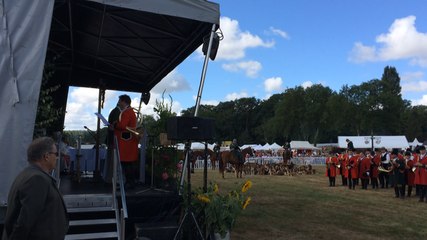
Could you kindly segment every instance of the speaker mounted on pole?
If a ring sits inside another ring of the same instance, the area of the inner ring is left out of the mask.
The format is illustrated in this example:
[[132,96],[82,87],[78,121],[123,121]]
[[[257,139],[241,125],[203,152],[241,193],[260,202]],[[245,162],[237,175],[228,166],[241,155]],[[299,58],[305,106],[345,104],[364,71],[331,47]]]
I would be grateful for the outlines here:
[[172,117],[167,120],[167,137],[169,140],[182,141],[192,140],[199,141],[205,141],[213,139],[213,132],[214,120],[209,118],[193,117]]

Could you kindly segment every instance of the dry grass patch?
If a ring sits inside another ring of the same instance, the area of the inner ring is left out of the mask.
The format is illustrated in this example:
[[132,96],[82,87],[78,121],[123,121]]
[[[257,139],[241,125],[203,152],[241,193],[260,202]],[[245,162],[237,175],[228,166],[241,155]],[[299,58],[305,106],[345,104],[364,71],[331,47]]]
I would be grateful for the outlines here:
[[[237,219],[236,226],[232,231],[232,240],[287,239],[420,239],[427,239],[427,231],[425,227],[427,212],[427,203],[419,203],[418,198],[414,197],[403,200],[394,198],[394,189],[371,190],[363,190],[358,185],[354,191],[342,186],[328,187],[328,180],[324,175],[323,168],[319,167],[314,175],[286,176],[270,176],[248,175],[241,179],[236,179],[232,173],[226,174],[226,179],[222,179],[216,171],[208,171],[208,181],[217,182],[221,191],[227,191],[235,188],[237,184],[241,184],[248,179],[252,181],[253,185],[249,192],[252,199],[251,203],[241,216]],[[203,171],[199,170],[192,177],[193,187],[202,186]],[[342,183],[337,177],[337,184]]]

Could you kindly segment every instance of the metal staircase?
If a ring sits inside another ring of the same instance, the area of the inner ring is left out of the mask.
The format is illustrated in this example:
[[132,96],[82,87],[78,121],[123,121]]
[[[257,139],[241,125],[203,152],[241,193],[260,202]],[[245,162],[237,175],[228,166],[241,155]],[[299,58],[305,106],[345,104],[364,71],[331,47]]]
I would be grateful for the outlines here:
[[120,226],[118,226],[118,217],[114,208],[113,207],[113,200],[111,195],[107,194],[80,194],[76,195],[65,195],[64,199],[70,218],[70,223],[69,230],[65,238],[66,240],[85,239],[118,239],[120,234],[119,233]]
[[[112,192],[108,194],[79,194],[65,195],[63,196],[70,219],[68,232],[65,238],[66,240],[87,239],[112,239],[125,240],[125,221],[128,217],[126,199],[126,195],[124,189],[124,184],[122,171],[119,158],[120,155],[118,149],[116,136],[114,140],[115,145],[113,165]],[[119,201],[116,193],[120,194]]]

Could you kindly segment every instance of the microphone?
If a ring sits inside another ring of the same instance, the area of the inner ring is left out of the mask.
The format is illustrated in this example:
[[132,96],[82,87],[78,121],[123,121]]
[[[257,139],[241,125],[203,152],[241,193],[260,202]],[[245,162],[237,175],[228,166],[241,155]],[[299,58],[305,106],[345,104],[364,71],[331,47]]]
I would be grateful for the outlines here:
[[84,126],[84,127],[95,140],[96,140],[96,134],[93,134],[95,133],[86,126]]

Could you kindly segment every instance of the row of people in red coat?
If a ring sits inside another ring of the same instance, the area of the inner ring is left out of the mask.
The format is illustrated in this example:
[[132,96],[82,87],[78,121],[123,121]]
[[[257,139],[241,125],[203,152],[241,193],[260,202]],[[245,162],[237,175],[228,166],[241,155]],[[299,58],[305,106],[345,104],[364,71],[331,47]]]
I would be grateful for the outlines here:
[[427,198],[427,159],[425,147],[423,146],[419,148],[419,153],[413,153],[406,151],[403,155],[396,150],[388,153],[385,148],[377,149],[374,153],[369,150],[355,152],[351,150],[341,154],[336,154],[330,153],[326,160],[326,175],[329,179],[329,186],[335,186],[335,179],[340,174],[342,178],[342,185],[347,186],[351,189],[355,189],[355,186],[359,184],[359,178],[361,181],[362,189],[367,189],[370,181],[373,189],[379,189],[378,179],[382,188],[386,188],[390,185],[394,188],[396,197],[404,198],[406,189],[406,186],[408,186],[407,196],[411,196],[413,188],[416,184],[417,188],[417,193],[420,197],[420,202]]

